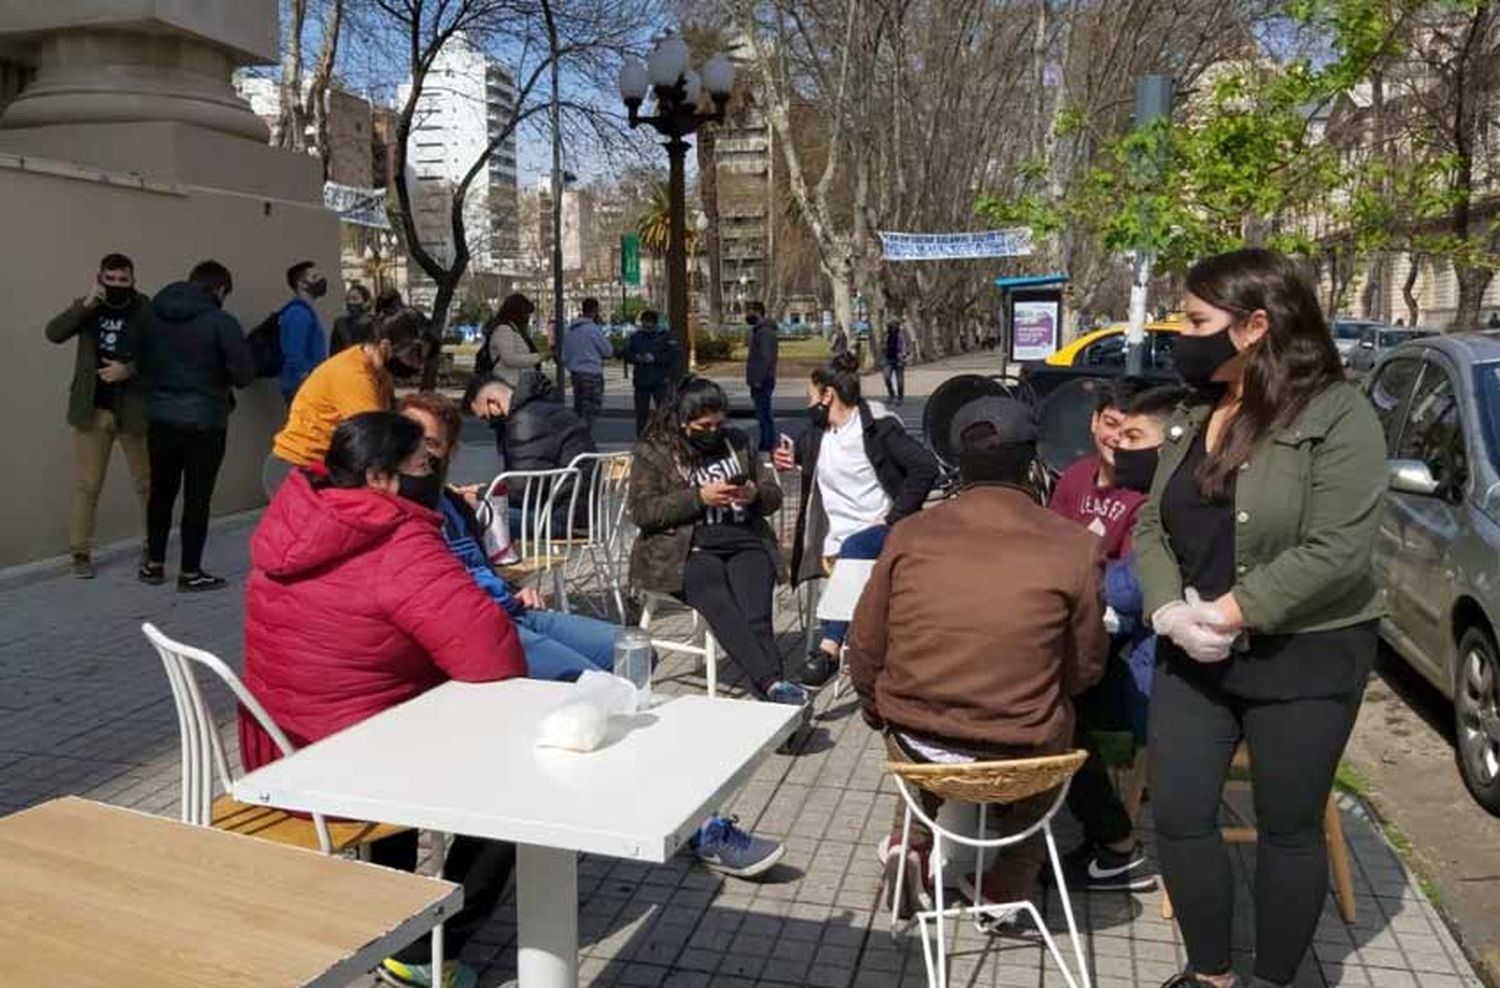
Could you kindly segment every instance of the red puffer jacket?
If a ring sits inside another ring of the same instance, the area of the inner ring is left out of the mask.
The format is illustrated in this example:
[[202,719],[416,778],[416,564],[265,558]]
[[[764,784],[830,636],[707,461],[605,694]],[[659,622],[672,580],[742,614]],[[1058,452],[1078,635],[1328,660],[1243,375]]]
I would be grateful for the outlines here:
[[[481,592],[442,540],[439,515],[404,499],[374,489],[315,489],[302,471],[295,471],[281,487],[253,535],[245,628],[244,682],[295,746],[307,745],[401,703],[449,679],[478,682],[525,676],[527,668],[519,638],[506,613]],[[273,741],[243,709],[238,720],[242,761],[247,772],[280,756]]]

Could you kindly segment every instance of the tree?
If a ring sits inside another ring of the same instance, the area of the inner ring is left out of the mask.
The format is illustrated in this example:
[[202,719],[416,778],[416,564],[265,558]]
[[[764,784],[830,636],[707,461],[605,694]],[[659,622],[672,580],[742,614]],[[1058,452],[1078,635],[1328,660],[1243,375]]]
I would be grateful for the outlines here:
[[[323,9],[320,25],[319,50],[310,76],[305,76],[303,39],[309,19],[309,0],[290,0],[288,15],[288,32],[283,53],[279,86],[279,113],[273,137],[276,146],[296,151],[315,150],[323,166],[324,179],[328,179],[331,156],[328,133],[328,93],[334,77],[345,14],[345,0],[318,0]],[[309,145],[309,130],[313,140]]]

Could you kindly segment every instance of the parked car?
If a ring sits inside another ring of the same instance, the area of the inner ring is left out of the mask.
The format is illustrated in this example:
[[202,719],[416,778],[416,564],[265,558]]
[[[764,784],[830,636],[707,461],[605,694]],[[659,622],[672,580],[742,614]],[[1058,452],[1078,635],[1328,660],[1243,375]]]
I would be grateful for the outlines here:
[[1500,338],[1478,333],[1416,338],[1386,353],[1367,380],[1366,390],[1383,424],[1388,446],[1388,494],[1374,551],[1374,570],[1387,598],[1388,613],[1381,626],[1382,636],[1400,655],[1454,703],[1458,769],[1474,798],[1491,812],[1500,815],[1500,655],[1496,635],[1500,612]]
[[[1050,367],[1124,367],[1126,323],[1116,323],[1084,334],[1063,347],[1044,361]],[[1146,369],[1172,369],[1171,350],[1185,323],[1181,314],[1175,314],[1148,323],[1146,327],[1146,350],[1144,362]]]
[[1367,329],[1384,325],[1376,320],[1358,319],[1347,317],[1334,317],[1329,324],[1341,359],[1347,367],[1354,349],[1356,349],[1362,333]]
[[1376,365],[1385,352],[1409,340],[1434,335],[1433,330],[1372,324],[1361,331],[1355,347],[1345,359],[1346,367],[1357,373],[1367,373]]

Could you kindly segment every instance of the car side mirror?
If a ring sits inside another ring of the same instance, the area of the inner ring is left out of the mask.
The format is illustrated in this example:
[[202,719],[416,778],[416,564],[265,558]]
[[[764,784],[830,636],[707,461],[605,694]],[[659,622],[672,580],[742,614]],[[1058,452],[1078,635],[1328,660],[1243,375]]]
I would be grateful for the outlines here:
[[1388,462],[1387,472],[1389,489],[1396,492],[1424,496],[1434,496],[1439,493],[1440,485],[1425,462],[1418,460],[1393,460]]

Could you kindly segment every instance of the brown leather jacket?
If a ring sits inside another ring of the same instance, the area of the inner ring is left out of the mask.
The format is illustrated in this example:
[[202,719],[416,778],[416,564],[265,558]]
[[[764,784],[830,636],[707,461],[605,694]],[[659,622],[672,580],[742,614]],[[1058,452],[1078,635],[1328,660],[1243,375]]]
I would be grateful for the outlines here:
[[1055,748],[1072,737],[1074,715],[1069,698],[1096,682],[1102,674],[1108,646],[1101,586],[1102,558],[1099,540],[1085,529],[1046,510],[1022,490],[1001,484],[966,487],[957,497],[904,520],[892,530],[856,610],[848,640],[849,670],[868,720],[934,741],[966,748]]

